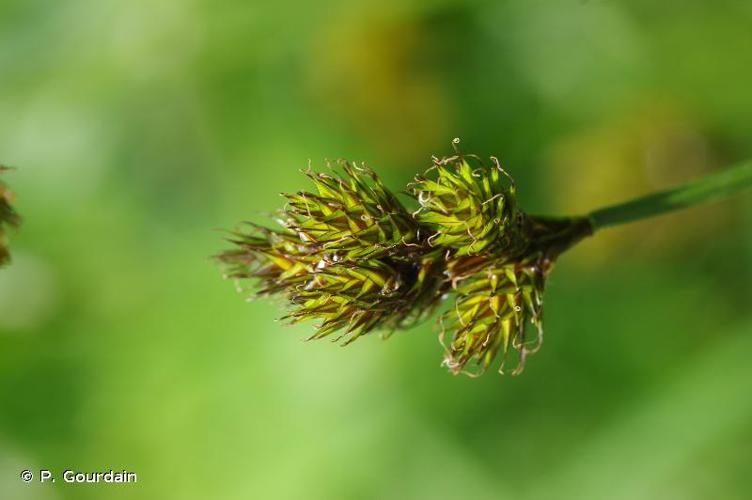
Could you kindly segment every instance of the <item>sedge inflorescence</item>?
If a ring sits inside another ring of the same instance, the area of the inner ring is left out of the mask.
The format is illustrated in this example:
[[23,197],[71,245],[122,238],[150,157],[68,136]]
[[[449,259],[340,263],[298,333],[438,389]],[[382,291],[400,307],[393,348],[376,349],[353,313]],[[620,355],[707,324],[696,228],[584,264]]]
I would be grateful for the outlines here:
[[543,338],[542,313],[544,284],[554,259],[565,248],[588,232],[587,221],[576,219],[551,219],[529,216],[518,208],[515,183],[493,156],[487,164],[475,156],[458,154],[433,160],[433,165],[407,187],[416,209],[408,210],[368,166],[341,160],[327,172],[305,171],[316,189],[283,195],[288,200],[274,229],[250,223],[232,233],[233,248],[217,255],[226,268],[226,276],[242,282],[250,280],[256,296],[277,295],[287,298],[290,312],[284,317],[292,322],[318,320],[312,339],[329,337],[347,344],[377,329],[388,335],[428,316],[442,301],[450,303],[440,318],[442,343],[445,351],[443,364],[453,373],[481,374],[499,357],[499,372],[503,372],[510,356],[516,358],[511,373],[522,372],[526,356],[539,348]]
[[[12,207],[13,194],[4,183],[0,180],[0,266],[6,264],[10,259],[10,255],[5,237],[5,231],[8,226],[17,226],[21,220]],[[8,169],[6,167],[0,166],[0,173]]]

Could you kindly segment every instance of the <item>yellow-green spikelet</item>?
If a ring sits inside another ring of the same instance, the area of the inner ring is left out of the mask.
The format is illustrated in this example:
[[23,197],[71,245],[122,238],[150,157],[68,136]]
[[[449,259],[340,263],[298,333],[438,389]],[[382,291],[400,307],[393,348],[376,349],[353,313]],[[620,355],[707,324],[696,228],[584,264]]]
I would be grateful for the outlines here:
[[415,238],[415,223],[408,212],[397,199],[382,183],[378,176],[370,168],[344,161],[339,164],[346,175],[340,176],[310,171],[305,172],[316,188],[316,193],[300,192],[283,195],[289,200],[285,212],[286,218],[284,222],[287,228],[297,233],[303,242],[319,245],[322,251],[342,251],[344,257],[353,259],[378,256],[401,244],[412,243]]
[[[491,264],[467,276],[459,277],[455,286],[456,297],[455,306],[442,316],[442,324],[445,329],[452,332],[450,342],[443,342],[445,349],[444,365],[455,373],[481,374],[487,370],[497,356],[502,356],[499,372],[503,372],[508,355],[513,351],[517,353],[518,362],[512,373],[519,373],[524,366],[525,357],[539,347],[542,340],[542,298],[545,278],[549,264],[534,257],[522,262],[511,262],[503,264]],[[526,338],[528,324],[532,324],[537,334],[531,345]],[[465,370],[468,364],[474,366],[474,372]]]
[[[412,193],[422,207],[413,215],[419,223],[429,228],[434,233],[428,240],[428,245],[454,249],[459,256],[479,254],[485,252],[503,251],[507,253],[515,251],[523,244],[519,227],[522,215],[516,205],[516,186],[494,158],[492,167],[485,166],[473,157],[455,156],[434,161],[434,166],[423,176],[418,176],[412,186]],[[470,161],[478,164],[474,169]]]

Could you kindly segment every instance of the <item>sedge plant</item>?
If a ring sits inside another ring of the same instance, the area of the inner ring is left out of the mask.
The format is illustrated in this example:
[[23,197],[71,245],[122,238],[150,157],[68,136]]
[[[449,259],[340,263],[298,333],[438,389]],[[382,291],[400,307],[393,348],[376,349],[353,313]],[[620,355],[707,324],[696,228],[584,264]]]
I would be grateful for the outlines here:
[[543,340],[543,299],[546,280],[557,258],[576,243],[602,229],[724,197],[752,185],[752,161],[720,172],[679,187],[575,217],[535,216],[518,207],[516,183],[495,157],[484,163],[478,156],[459,154],[455,138],[455,155],[433,159],[431,167],[406,188],[415,208],[409,209],[382,182],[375,172],[364,165],[341,160],[326,172],[305,171],[315,189],[284,194],[288,204],[278,213],[276,229],[250,223],[231,233],[232,248],[218,254],[226,275],[240,283],[250,282],[253,296],[284,296],[290,307],[285,319],[293,323],[312,320],[317,323],[310,339],[328,338],[346,345],[371,332],[381,331],[383,336],[412,325],[431,314],[443,302],[449,303],[439,318],[444,355],[443,364],[453,374],[481,375],[498,360],[498,372],[521,373],[527,357],[538,350]]
[[[7,264],[10,260],[10,255],[5,236],[5,230],[10,226],[16,227],[20,222],[20,218],[14,210],[12,204],[14,198],[13,194],[7,186],[0,180],[0,266]],[[0,165],[0,175],[9,168]]]

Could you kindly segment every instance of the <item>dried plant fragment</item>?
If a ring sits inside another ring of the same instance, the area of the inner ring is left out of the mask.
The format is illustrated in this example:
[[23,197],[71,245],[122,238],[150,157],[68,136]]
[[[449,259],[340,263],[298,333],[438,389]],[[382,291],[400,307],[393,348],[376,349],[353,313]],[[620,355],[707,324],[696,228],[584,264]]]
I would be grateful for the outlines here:
[[[10,255],[5,236],[5,231],[8,226],[17,227],[20,223],[20,218],[13,208],[12,203],[14,200],[14,195],[4,183],[0,180],[0,266],[7,264],[10,260]],[[0,174],[9,169],[0,165]]]

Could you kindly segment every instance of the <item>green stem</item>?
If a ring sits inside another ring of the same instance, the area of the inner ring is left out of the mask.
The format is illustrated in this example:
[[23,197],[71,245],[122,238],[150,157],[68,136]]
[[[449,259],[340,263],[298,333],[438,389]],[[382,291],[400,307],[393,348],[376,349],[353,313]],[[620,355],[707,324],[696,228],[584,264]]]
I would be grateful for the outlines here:
[[738,165],[687,183],[678,187],[648,195],[620,204],[602,208],[591,212],[588,216],[594,231],[603,228],[635,221],[711,201],[722,199],[742,190],[752,187],[752,161],[747,161]]
[[720,200],[740,191],[752,187],[752,161],[747,161],[733,167],[694,180],[680,186],[644,196],[627,202],[595,210],[588,215],[594,231],[602,228],[635,221],[716,200]]
[[725,198],[735,193],[752,187],[752,159],[738,165],[671,189],[651,194],[620,204],[598,209],[585,216],[571,217],[526,216],[524,233],[528,242],[524,252],[542,252],[545,257],[551,261],[583,239],[592,235],[598,230],[607,227],[639,220],[711,201]]

